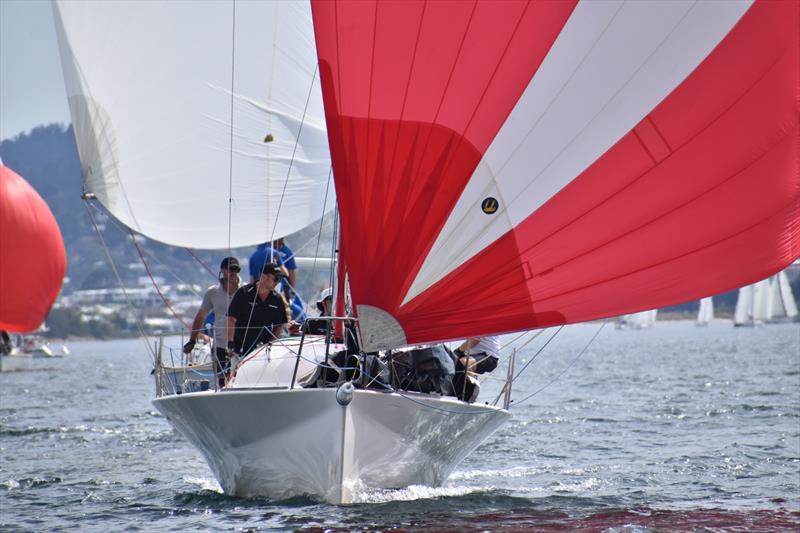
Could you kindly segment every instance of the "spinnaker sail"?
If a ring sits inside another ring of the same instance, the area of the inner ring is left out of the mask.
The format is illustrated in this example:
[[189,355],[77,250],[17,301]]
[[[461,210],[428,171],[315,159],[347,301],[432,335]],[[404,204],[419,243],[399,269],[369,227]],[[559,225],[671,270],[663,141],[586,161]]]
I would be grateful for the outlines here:
[[59,227],[49,207],[33,187],[23,178],[0,162],[0,286],[0,329],[20,333],[34,331],[43,323],[61,288],[66,268],[66,252]]
[[362,1],[312,2],[323,95],[341,216],[342,246],[349,251],[345,265],[367,350],[572,323],[676,304],[729,290],[776,273],[800,255],[800,188],[798,106],[800,99],[800,6],[797,2],[683,1],[647,2],[372,2]]

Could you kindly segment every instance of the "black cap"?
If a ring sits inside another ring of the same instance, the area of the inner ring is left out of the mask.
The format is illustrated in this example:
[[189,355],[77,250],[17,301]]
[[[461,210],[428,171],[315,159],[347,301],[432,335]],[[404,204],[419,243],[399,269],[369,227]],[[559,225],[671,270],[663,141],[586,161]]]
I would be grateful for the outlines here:
[[274,276],[278,279],[282,278],[282,273],[281,269],[277,264],[273,263],[266,263],[262,269],[262,274],[270,274]]
[[221,270],[227,270],[237,272],[241,270],[237,257],[227,257],[222,260],[220,267]]

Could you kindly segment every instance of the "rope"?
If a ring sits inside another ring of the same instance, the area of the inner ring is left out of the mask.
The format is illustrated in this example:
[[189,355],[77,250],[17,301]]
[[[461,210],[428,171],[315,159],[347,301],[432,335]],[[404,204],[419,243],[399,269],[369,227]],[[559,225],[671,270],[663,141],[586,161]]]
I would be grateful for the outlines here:
[[189,248],[184,248],[210,275],[216,280],[216,275],[214,271],[200,258]]
[[[312,93],[318,69],[318,65],[316,65],[309,89],[296,139],[294,145],[286,176],[276,212],[272,230],[269,239],[271,252],[269,257],[265,254],[264,262],[261,266],[262,269],[272,258],[272,254],[278,251],[273,248],[274,237],[284,197],[285,199],[286,190],[295,158],[300,136],[304,125],[308,107]],[[251,306],[250,312],[247,322],[247,327],[250,327],[255,306]],[[258,297],[258,292],[257,288],[258,280],[256,280],[256,290],[254,302]],[[230,218],[229,221],[229,236],[231,231],[230,226]],[[291,315],[286,319],[291,321]],[[326,200],[327,198],[327,190],[326,192]]]
[[229,187],[228,210],[228,247],[229,255],[231,255],[232,209],[233,158],[234,118],[235,60],[235,35],[236,1],[232,0],[232,7],[231,60],[231,77],[230,120],[229,143]]
[[512,379],[512,383],[518,379],[519,377],[525,370],[542,352],[564,327],[564,324],[558,328],[542,347],[537,351]]
[[273,242],[282,205],[289,179],[299,141],[305,121],[310,98],[313,93],[314,81],[316,78],[318,70],[318,65],[316,65],[312,78],[304,108],[297,136],[295,142],[286,177],[275,217],[275,219],[269,241]]
[[[141,252],[148,257],[151,262],[163,268],[179,283],[186,285],[196,296],[201,298],[203,296],[195,290],[193,284],[188,282],[176,273],[176,272],[163,262],[158,259],[153,253],[146,249],[141,249]],[[107,223],[111,224],[124,234],[128,233],[130,228],[120,223],[113,217],[109,217]],[[96,211],[101,213],[100,209],[95,206],[90,206]]]
[[549,386],[562,376],[565,372],[569,370],[572,366],[586,351],[607,324],[609,320],[605,320],[597,331],[589,341],[573,360],[569,364],[569,365],[545,385],[526,397],[510,406],[508,407],[516,407],[534,396]]
[[163,294],[160,288],[156,282],[146,261],[139,246],[134,233],[131,229],[128,230],[135,248],[152,284],[162,301],[169,310],[175,319],[182,323],[187,328],[192,328],[175,310]]
[[[500,349],[505,349],[524,336],[534,331],[536,332],[519,347],[515,347],[516,350],[520,350],[526,346],[540,335],[546,331],[546,327],[545,329],[527,331],[518,336],[507,343]],[[482,383],[487,380],[492,379],[496,379],[500,381],[506,381],[506,378],[492,378],[490,373],[482,375],[479,379],[479,383]],[[497,367],[505,363],[510,359],[511,355],[508,355],[499,361]]]
[[[132,309],[134,308],[127,293],[127,291],[107,246],[97,225],[91,210],[88,205],[84,203],[86,209],[96,233],[100,240],[105,254],[115,276],[123,292],[127,305]],[[154,365],[155,365],[155,354],[149,343],[149,340],[139,317],[136,314],[136,323],[142,339]]]

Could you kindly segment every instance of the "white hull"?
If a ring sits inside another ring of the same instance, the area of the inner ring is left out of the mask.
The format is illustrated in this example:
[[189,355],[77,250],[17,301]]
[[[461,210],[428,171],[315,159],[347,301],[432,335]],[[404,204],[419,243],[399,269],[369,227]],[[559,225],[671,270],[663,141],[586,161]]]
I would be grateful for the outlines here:
[[409,393],[386,393],[356,389],[350,405],[342,406],[336,401],[336,389],[230,389],[169,396],[154,400],[154,404],[181,434],[200,450],[226,494],[248,497],[258,495],[280,500],[299,495],[311,495],[332,503],[349,503],[357,500],[359,490],[398,488],[414,485],[438,486],[445,480],[458,463],[510,417],[508,411],[486,405],[466,404],[455,399]]

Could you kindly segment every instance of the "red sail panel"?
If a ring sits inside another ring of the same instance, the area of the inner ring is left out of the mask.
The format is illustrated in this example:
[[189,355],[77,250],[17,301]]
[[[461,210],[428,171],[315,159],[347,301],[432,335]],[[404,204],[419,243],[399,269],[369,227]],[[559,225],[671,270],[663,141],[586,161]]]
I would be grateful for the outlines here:
[[453,2],[317,2],[312,5],[328,127],[340,207],[342,242],[349,251],[347,265],[353,302],[395,310],[460,193],[490,142],[529,82],[573,8],[575,2]]
[[15,332],[28,332],[37,329],[44,321],[60,290],[66,269],[66,255],[63,240],[57,223],[47,204],[25,180],[7,167],[0,164],[0,329]]
[[454,205],[572,13],[574,4],[513,2],[439,3],[317,2],[313,10],[330,142],[353,300],[385,311],[399,323],[409,344],[584,321],[683,302],[738,287],[775,273],[800,255],[800,135],[798,131],[800,3],[792,2],[756,2],[695,70],[610,149],[531,214],[478,253],[406,302],[402,303]]

